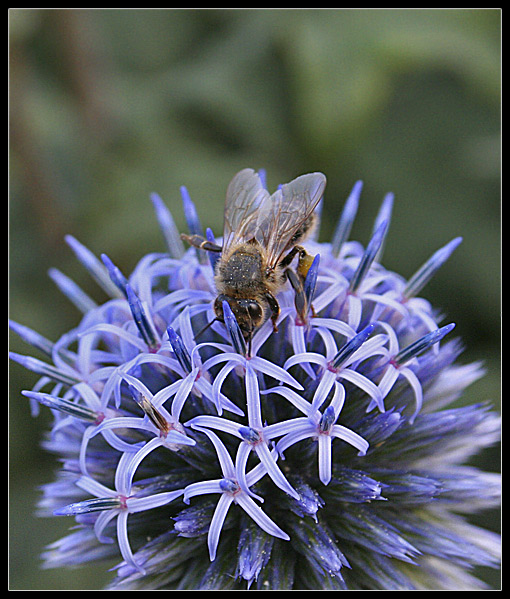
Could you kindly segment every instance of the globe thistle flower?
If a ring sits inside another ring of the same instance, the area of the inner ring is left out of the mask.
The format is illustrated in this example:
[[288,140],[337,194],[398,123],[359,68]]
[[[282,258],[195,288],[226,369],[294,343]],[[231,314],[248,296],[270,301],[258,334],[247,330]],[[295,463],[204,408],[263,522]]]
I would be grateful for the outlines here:
[[[280,313],[275,324],[268,320],[247,340],[228,302],[222,302],[223,320],[212,309],[217,293],[213,276],[219,253],[184,247],[172,217],[159,196],[151,196],[168,251],[144,256],[128,277],[105,255],[98,258],[71,236],[66,240],[78,259],[109,297],[99,306],[63,274],[53,269],[49,275],[83,315],[77,326],[54,342],[13,321],[12,328],[42,355],[38,358],[11,353],[12,359],[40,376],[33,388],[23,392],[36,416],[42,404],[51,410],[54,420],[43,447],[59,456],[61,466],[55,481],[45,484],[39,506],[40,514],[71,517],[76,525],[66,537],[48,546],[43,556],[46,567],[73,567],[91,561],[118,560],[110,589],[482,589],[484,584],[471,573],[474,566],[498,566],[499,536],[467,522],[466,515],[498,504],[500,477],[464,464],[472,455],[498,441],[499,419],[487,404],[452,407],[465,388],[484,373],[480,363],[457,365],[462,346],[452,335],[453,323],[441,324],[441,315],[419,293],[462,241],[458,237],[440,249],[407,281],[380,264],[393,206],[393,194],[386,195],[367,246],[348,240],[363,185],[358,181],[347,199],[331,243],[318,242],[318,233],[304,245],[313,259],[301,281],[291,269],[288,282],[278,294]],[[190,235],[204,235],[193,201],[182,187],[183,204]],[[217,243],[211,230],[205,230],[206,249]],[[266,187],[261,172],[256,189]]]

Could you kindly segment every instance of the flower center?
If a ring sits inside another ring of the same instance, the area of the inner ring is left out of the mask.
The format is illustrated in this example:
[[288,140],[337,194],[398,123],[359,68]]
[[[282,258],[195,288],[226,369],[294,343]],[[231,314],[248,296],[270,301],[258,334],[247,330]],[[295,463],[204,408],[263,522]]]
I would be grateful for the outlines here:
[[336,419],[335,411],[333,406],[328,406],[324,412],[320,420],[319,425],[319,432],[322,434],[329,434],[334,423]]
[[244,441],[251,445],[255,445],[263,441],[260,432],[253,428],[248,426],[243,426],[238,429],[240,434]]
[[241,491],[240,487],[238,483],[231,479],[225,478],[219,481],[219,485],[222,491],[231,495],[235,495]]

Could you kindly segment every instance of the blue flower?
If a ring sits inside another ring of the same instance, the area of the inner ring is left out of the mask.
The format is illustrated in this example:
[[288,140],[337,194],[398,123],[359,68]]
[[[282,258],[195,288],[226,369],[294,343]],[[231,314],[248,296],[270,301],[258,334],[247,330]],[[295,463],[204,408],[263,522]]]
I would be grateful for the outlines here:
[[[220,497],[209,526],[208,537],[208,547],[211,561],[215,559],[220,534],[229,508],[232,503],[239,505],[258,525],[261,529],[273,536],[286,540],[290,538],[282,529],[269,518],[250,496],[249,487],[253,485],[267,473],[263,462],[247,473],[244,472],[244,461],[240,445],[237,453],[235,466],[225,446],[215,433],[207,429],[202,430],[209,437],[216,450],[222,474],[221,479],[202,481],[190,484],[184,490],[184,500],[187,504],[191,498],[198,495],[214,493],[219,493]],[[245,482],[243,486],[240,482],[241,476]]]
[[119,461],[115,475],[115,491],[87,476],[83,476],[76,480],[75,484],[89,494],[94,495],[96,499],[86,500],[70,504],[54,511],[55,515],[62,515],[67,516],[89,514],[101,512],[94,523],[94,531],[99,541],[109,543],[114,541],[103,534],[109,522],[113,519],[117,518],[117,539],[120,551],[125,561],[141,573],[146,573],[133,557],[128,537],[128,529],[127,524],[129,514],[137,513],[166,505],[183,494],[182,490],[170,491],[147,495],[142,492],[138,495],[133,489],[132,479],[140,462],[146,456],[124,453]]
[[285,397],[299,410],[304,413],[307,417],[298,417],[271,426],[276,427],[279,433],[285,435],[277,442],[277,449],[281,453],[294,444],[305,439],[313,439],[318,441],[318,477],[324,485],[328,484],[332,477],[332,442],[334,438],[342,439],[358,450],[358,455],[362,456],[366,454],[369,446],[368,442],[358,434],[344,426],[336,424],[345,400],[345,389],[335,380],[334,385],[334,393],[330,403],[322,414],[314,405],[309,403],[289,388],[281,387],[270,389],[265,393],[277,393]]
[[[280,310],[274,324],[269,318],[246,339],[228,302],[222,302],[222,319],[214,309],[217,253],[199,248],[185,249],[171,215],[159,195],[151,197],[167,251],[145,255],[128,276],[106,255],[97,257],[71,235],[65,238],[73,253],[109,298],[99,305],[66,276],[53,269],[49,275],[82,314],[77,326],[53,343],[25,325],[11,322],[12,329],[38,353],[38,357],[11,353],[11,359],[37,375],[37,382],[23,393],[35,417],[42,406],[50,409],[54,420],[43,447],[61,457],[55,480],[44,485],[39,514],[72,517],[79,527],[46,549],[43,557],[48,567],[74,567],[93,560],[120,559],[110,589],[464,589],[485,588],[472,573],[473,566],[498,567],[500,537],[469,522],[464,516],[499,504],[500,477],[465,464],[473,455],[499,440],[499,417],[485,404],[452,406],[468,386],[483,374],[481,363],[459,364],[460,342],[451,338],[454,323],[443,325],[436,310],[420,294],[431,277],[446,263],[462,239],[458,236],[434,253],[408,281],[381,266],[394,203],[393,194],[385,196],[366,247],[349,239],[363,184],[358,180],[347,200],[331,243],[318,243],[318,230],[304,245],[313,259],[298,275],[292,268],[277,298]],[[204,237],[210,250],[222,244],[209,229],[204,230],[186,187],[180,189],[190,235]],[[264,174],[250,171],[250,183],[261,197],[267,196]]]

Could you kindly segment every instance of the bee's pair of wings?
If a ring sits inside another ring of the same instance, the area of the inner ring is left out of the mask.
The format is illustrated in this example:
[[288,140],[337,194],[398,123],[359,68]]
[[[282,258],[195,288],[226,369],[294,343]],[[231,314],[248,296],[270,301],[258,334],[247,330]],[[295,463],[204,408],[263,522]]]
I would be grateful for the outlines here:
[[281,260],[282,254],[292,248],[292,240],[301,227],[310,217],[323,195],[327,178],[321,173],[312,173],[300,176],[289,183],[283,185],[272,195],[265,189],[258,173],[251,169],[244,169],[234,176],[228,187],[225,206],[224,222],[223,251],[236,244],[255,240],[265,248],[268,265],[274,266]]

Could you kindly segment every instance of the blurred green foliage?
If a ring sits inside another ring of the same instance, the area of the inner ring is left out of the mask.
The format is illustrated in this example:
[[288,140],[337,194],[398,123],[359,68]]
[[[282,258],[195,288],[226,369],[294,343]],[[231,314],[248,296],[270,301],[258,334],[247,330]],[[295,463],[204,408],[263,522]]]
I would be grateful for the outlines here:
[[[97,254],[106,252],[127,275],[145,252],[165,250],[148,195],[157,191],[169,206],[180,229],[185,228],[178,187],[186,185],[199,210],[202,221],[220,235],[224,192],[231,177],[243,167],[266,168],[269,187],[317,169],[328,175],[321,239],[327,241],[350,189],[358,178],[364,181],[361,208],[351,236],[366,244],[380,202],[387,191],[395,192],[394,213],[383,264],[408,277],[439,247],[460,234],[464,242],[423,293],[453,321],[466,346],[464,361],[484,359],[489,375],[472,387],[465,400],[499,402],[500,296],[500,11],[496,9],[341,9],[327,10],[85,9],[10,9],[10,317],[54,339],[77,324],[79,316],[46,275],[49,267],[57,266],[99,301],[103,299],[62,239],[69,232]],[[33,420],[19,390],[31,387],[36,379],[15,364],[10,374],[11,506],[11,589],[99,589],[108,578],[102,565],[72,572],[40,571],[37,554],[71,525],[66,519],[41,520],[32,516],[37,484],[52,480],[53,459],[39,449],[45,417]],[[500,453],[496,448],[477,463],[495,471]],[[17,337],[10,342],[14,352],[31,353]],[[484,517],[489,527],[497,529],[499,513]],[[491,586],[498,587],[497,575],[486,573]]]

